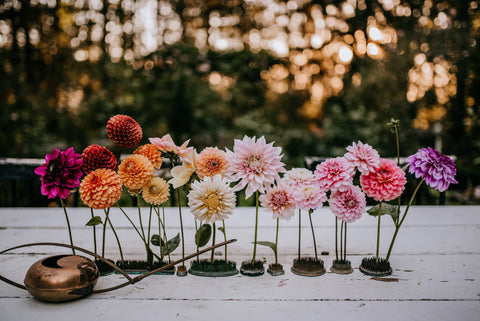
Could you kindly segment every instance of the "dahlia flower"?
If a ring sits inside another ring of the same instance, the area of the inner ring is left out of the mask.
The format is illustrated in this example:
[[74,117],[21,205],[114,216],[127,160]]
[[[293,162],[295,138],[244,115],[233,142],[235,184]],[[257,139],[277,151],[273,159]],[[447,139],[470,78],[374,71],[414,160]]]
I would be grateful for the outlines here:
[[107,134],[111,141],[115,143],[120,146],[128,148],[137,145],[141,140],[143,135],[142,133],[142,129],[138,123],[134,119],[129,116],[125,115],[115,115],[108,120],[106,128]]
[[160,169],[162,165],[163,159],[161,153],[155,145],[151,144],[146,144],[137,148],[133,153],[134,154],[138,154],[147,157],[152,164],[155,169]]
[[425,178],[426,184],[441,192],[443,192],[447,190],[450,184],[454,184],[458,183],[454,177],[456,174],[456,169],[454,161],[446,155],[444,155],[432,148],[420,148],[417,153],[408,157],[407,160],[409,168],[409,172],[415,174],[415,178]]
[[360,140],[357,145],[355,142],[346,148],[348,152],[344,155],[345,159],[351,163],[353,167],[356,167],[360,172],[365,173],[372,171],[377,168],[380,161],[380,157],[378,153],[374,148],[367,144],[363,144]]
[[363,191],[370,197],[377,201],[390,201],[400,196],[405,188],[406,181],[405,174],[401,168],[397,166],[395,162],[391,160],[381,158],[380,160],[379,167],[372,172],[364,173],[360,176],[360,181]]
[[128,189],[133,190],[137,190],[141,188],[153,178],[154,174],[154,170],[153,166],[146,156],[135,154],[133,154],[123,160],[119,166],[118,173],[123,183]]
[[195,181],[191,186],[191,190],[188,195],[188,204],[191,212],[197,220],[210,223],[226,219],[232,214],[235,207],[236,199],[235,193],[229,185],[228,181],[220,175],[216,175],[213,177],[206,177],[200,181]]
[[309,185],[313,183],[315,178],[313,172],[305,168],[292,168],[284,174],[283,179],[287,184],[291,186],[298,187],[306,185]]
[[105,209],[109,208],[119,200],[122,194],[122,182],[118,174],[114,170],[101,168],[89,173],[82,181],[80,185],[80,196],[85,205],[94,209]]
[[189,155],[193,149],[193,147],[188,147],[189,140],[185,141],[181,146],[177,146],[174,142],[169,133],[160,138],[149,138],[150,143],[154,145],[163,153],[172,153],[179,156],[183,160],[184,158],[188,158],[188,154]]
[[217,174],[223,175],[228,168],[228,164],[225,152],[215,147],[207,147],[198,154],[195,161],[196,172],[200,179],[203,179],[206,175],[211,177]]
[[331,210],[335,215],[339,219],[347,223],[351,223],[360,218],[365,211],[366,203],[366,198],[360,187],[353,185],[343,191],[337,191],[332,193],[329,200],[329,205]]
[[279,147],[273,147],[273,142],[268,144],[263,136],[257,140],[255,137],[251,138],[246,136],[241,140],[235,139],[234,144],[233,151],[227,150],[227,160],[229,164],[227,174],[232,182],[241,181],[233,188],[236,192],[246,187],[245,195],[247,199],[256,191],[263,193],[265,190],[265,185],[270,185],[280,178],[278,173],[285,173],[284,165],[281,161],[281,156],[282,149]]
[[142,195],[145,201],[150,204],[155,205],[160,205],[166,202],[170,195],[169,186],[167,182],[163,179],[159,177],[155,177],[150,180],[147,184],[142,187]]
[[173,178],[168,181],[169,185],[170,184],[176,189],[184,185],[189,181],[191,176],[195,173],[195,151],[192,149],[182,160],[182,165],[176,166],[171,169],[171,174]]
[[101,168],[105,168],[115,170],[117,165],[116,159],[113,153],[105,147],[94,144],[90,145],[84,149],[81,155],[83,163],[83,170],[85,174],[88,174],[94,170]]
[[334,158],[330,158],[326,160],[317,166],[314,174],[317,181],[324,190],[329,191],[327,190],[335,191],[339,190],[340,191],[344,190],[353,184],[353,176],[355,172],[355,169],[350,162],[349,162],[343,157],[338,157]]
[[322,207],[324,202],[327,201],[327,197],[325,191],[319,186],[315,184],[309,184],[298,187],[294,189],[293,194],[295,201],[296,207],[300,209],[307,210],[313,210]]
[[273,214],[273,219],[280,218],[285,220],[289,220],[295,213],[295,200],[288,186],[281,183],[277,185],[272,187],[268,186],[265,194],[260,195],[259,200],[262,206],[268,208]]
[[70,193],[71,189],[78,188],[82,174],[81,168],[83,163],[80,154],[74,152],[73,146],[64,151],[60,151],[59,149],[54,149],[52,153],[45,156],[46,163],[36,168],[34,172],[41,177],[41,193],[49,198],[54,198],[58,195],[61,199],[65,199]]

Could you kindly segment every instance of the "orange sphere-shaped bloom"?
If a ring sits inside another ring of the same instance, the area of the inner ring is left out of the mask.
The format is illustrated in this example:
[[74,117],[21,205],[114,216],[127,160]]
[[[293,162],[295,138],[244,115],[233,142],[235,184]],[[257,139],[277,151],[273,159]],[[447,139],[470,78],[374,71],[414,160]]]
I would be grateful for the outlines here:
[[161,153],[158,148],[155,145],[151,144],[146,144],[137,148],[133,153],[133,154],[137,154],[145,156],[149,159],[152,164],[154,168],[159,169],[161,168],[163,159]]
[[154,174],[154,168],[151,162],[145,156],[136,154],[132,154],[132,155],[123,160],[119,166],[118,173],[124,185],[130,190],[136,190],[140,189],[153,178]]
[[160,205],[166,202],[170,196],[169,185],[165,180],[159,177],[155,177],[142,187],[142,194],[145,201],[150,204],[155,205]]
[[120,198],[122,194],[122,183],[119,176],[115,171],[110,169],[100,168],[89,173],[82,181],[79,189],[82,201],[88,206],[94,209],[107,209],[116,203]]
[[212,177],[219,174],[223,175],[228,168],[228,163],[225,152],[214,147],[206,147],[195,159],[196,173],[202,180],[205,176]]
[[129,148],[134,146],[138,144],[141,140],[143,135],[142,133],[142,129],[138,123],[134,119],[129,116],[125,115],[115,115],[108,120],[106,128],[107,134],[111,141],[115,143],[120,146]]

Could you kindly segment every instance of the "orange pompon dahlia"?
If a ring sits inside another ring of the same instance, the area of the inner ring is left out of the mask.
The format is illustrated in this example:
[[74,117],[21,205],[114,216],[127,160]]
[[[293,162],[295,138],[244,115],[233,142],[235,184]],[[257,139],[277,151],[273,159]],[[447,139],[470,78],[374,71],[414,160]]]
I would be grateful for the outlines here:
[[165,180],[159,177],[155,177],[142,187],[142,195],[145,201],[150,204],[155,205],[160,205],[166,202],[170,196],[169,185]]
[[117,165],[116,159],[113,153],[105,147],[94,144],[85,148],[82,153],[81,156],[83,163],[83,171],[86,175],[93,171],[100,168],[105,168],[115,170]]
[[162,155],[158,148],[155,145],[151,144],[146,144],[137,148],[133,153],[133,154],[137,154],[142,155],[148,158],[152,164],[155,169],[160,169],[162,165],[162,161],[163,161]]
[[125,187],[132,191],[140,189],[153,178],[154,174],[154,168],[152,164],[147,157],[142,155],[136,154],[132,154],[132,155],[124,159],[119,166],[118,173]]
[[115,171],[110,169],[100,168],[91,172],[82,180],[79,191],[84,204],[93,209],[105,209],[109,208],[119,200],[122,194],[122,183],[119,176]]
[[132,118],[126,115],[115,115],[108,120],[106,128],[108,137],[110,138],[110,140],[120,146],[128,148],[137,145],[141,140],[143,135],[142,133],[142,129],[138,123]]
[[195,159],[196,172],[200,179],[203,179],[205,176],[212,177],[218,174],[224,175],[225,172],[228,168],[228,163],[225,152],[215,147],[206,147],[200,154],[199,153]]

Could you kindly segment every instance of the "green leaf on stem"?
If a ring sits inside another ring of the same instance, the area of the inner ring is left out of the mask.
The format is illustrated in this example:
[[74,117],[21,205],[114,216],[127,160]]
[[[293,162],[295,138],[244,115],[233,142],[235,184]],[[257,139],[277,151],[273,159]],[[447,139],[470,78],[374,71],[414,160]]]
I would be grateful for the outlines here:
[[85,225],[88,226],[94,226],[98,225],[103,224],[102,220],[100,216],[95,216],[89,220]]
[[158,234],[155,234],[151,236],[151,240],[150,240],[152,245],[156,246],[160,246],[160,244],[164,245],[164,242],[162,238],[160,238]]
[[[393,205],[386,203],[382,202],[382,206],[380,215],[386,215],[386,214],[391,216],[394,222],[398,219],[399,215],[399,206],[397,205]],[[380,204],[378,204],[368,210],[367,211],[368,214],[372,216],[377,217],[378,216],[379,208]]]
[[209,241],[211,237],[212,231],[212,226],[208,224],[204,224],[200,226],[195,235],[195,242],[198,247],[202,247],[206,245]]
[[[272,249],[275,255],[276,255],[277,251],[277,247],[275,243],[274,242],[266,241],[257,241],[256,243],[259,245],[266,246]],[[256,242],[251,242],[254,243]]]
[[163,244],[163,252],[167,255],[171,253],[179,246],[180,242],[180,233],[176,233],[178,234],[173,238],[167,241],[166,244]]
[[223,227],[218,227],[217,230],[218,230],[224,234],[225,236],[225,231]]

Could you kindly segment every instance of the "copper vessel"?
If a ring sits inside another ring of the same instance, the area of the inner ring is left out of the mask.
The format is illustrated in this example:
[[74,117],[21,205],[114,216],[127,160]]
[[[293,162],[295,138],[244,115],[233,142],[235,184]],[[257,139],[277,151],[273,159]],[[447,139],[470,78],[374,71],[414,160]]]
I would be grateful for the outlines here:
[[36,298],[43,301],[54,302],[60,302],[73,300],[87,295],[91,293],[99,277],[99,272],[94,262],[91,260],[82,256],[74,255],[56,255],[41,260],[32,265],[27,272],[24,283],[28,291]]

